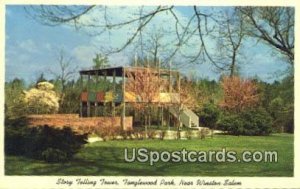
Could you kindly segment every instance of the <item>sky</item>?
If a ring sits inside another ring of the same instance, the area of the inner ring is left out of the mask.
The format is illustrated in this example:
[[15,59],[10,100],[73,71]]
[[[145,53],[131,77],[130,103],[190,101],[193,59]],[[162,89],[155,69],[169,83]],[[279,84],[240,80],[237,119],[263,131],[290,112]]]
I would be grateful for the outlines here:
[[[53,78],[52,72],[58,72],[59,68],[57,58],[58,51],[63,49],[66,57],[72,57],[72,66],[77,67],[78,71],[92,66],[92,60],[99,51],[107,46],[120,47],[126,40],[132,30],[132,27],[125,28],[126,34],[124,31],[118,31],[109,36],[104,35],[98,36],[89,36],[86,31],[76,30],[72,27],[64,25],[54,26],[48,26],[40,24],[28,16],[23,6],[6,5],[5,48],[5,77],[6,81],[10,81],[16,78],[23,79],[28,83],[35,81],[43,72],[47,80]],[[250,39],[245,42],[246,47],[243,53],[243,63],[240,72],[244,77],[257,77],[270,83],[281,78],[277,75],[287,69],[287,64],[283,60],[276,52],[267,46],[259,43],[257,44],[255,40]],[[183,74],[192,75],[203,78],[214,79],[218,79],[220,75],[209,62],[202,62],[195,65],[190,65],[182,69]],[[125,17],[131,17],[137,7],[111,7],[111,19],[119,21]],[[115,66],[128,65],[130,59],[134,56],[134,52],[129,53],[126,51],[109,56],[110,65]],[[163,15],[152,22],[148,30],[150,32],[161,27],[169,28],[174,25],[174,20],[171,20],[170,15]],[[175,11],[181,20],[188,20],[190,13],[191,7],[176,7]],[[96,11],[87,16],[82,18],[81,22],[87,22],[93,19],[101,17]],[[166,43],[172,40],[176,36],[166,35],[164,39]],[[196,47],[188,47],[185,52],[192,52]],[[207,46],[214,46],[209,41]],[[122,14],[118,13],[123,10]],[[177,61],[181,61],[180,57]]]

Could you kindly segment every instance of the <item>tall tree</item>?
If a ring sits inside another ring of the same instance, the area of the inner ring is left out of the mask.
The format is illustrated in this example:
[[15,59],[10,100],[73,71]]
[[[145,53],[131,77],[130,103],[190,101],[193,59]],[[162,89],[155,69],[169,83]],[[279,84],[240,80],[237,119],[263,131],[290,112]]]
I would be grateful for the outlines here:
[[[125,16],[120,19],[113,19],[112,11],[113,7],[91,5],[89,6],[32,6],[28,11],[33,18],[44,24],[52,26],[63,24],[74,26],[78,30],[82,29],[92,35],[103,36],[107,34],[109,38],[114,31],[127,31],[123,43],[117,47],[107,47],[110,45],[106,44],[107,49],[105,54],[117,53],[121,52],[140,41],[145,42],[145,31],[154,29],[149,27],[158,20],[161,16],[170,15],[174,24],[169,27],[170,28],[168,37],[172,36],[174,38],[170,42],[171,50],[165,59],[166,62],[179,56],[182,58],[181,62],[188,63],[197,63],[210,62],[219,70],[229,69],[232,76],[237,69],[236,63],[237,58],[244,34],[242,28],[246,27],[247,35],[255,38],[276,49],[286,57],[293,66],[294,58],[294,9],[290,7],[239,7],[235,9],[241,14],[243,19],[233,20],[229,19],[221,25],[227,27],[224,31],[230,35],[222,36],[228,39],[228,47],[230,55],[230,65],[224,66],[224,62],[220,64],[219,59],[215,57],[215,49],[211,47],[212,41],[212,34],[215,30],[215,23],[220,23],[213,8],[208,8],[196,6],[189,7],[191,12],[183,18],[178,10],[173,6],[158,6],[138,7],[136,11],[129,16]],[[236,8],[230,7],[229,9],[233,10]],[[127,9],[123,9],[120,9],[121,12]],[[228,56],[227,52],[224,56]],[[235,27],[236,23],[238,27]]]
[[94,66],[92,66],[96,69],[99,69],[109,67],[109,62],[107,56],[103,55],[99,53],[97,53],[95,58],[93,58],[93,60]]
[[224,95],[223,101],[220,104],[221,107],[227,110],[238,112],[247,108],[253,107],[257,105],[259,101],[259,95],[257,91],[257,85],[253,82],[251,80],[243,79],[239,78],[241,77],[234,76],[232,77],[224,77],[221,83]]
[[140,111],[144,114],[145,128],[146,133],[147,131],[147,127],[151,125],[151,111],[152,107],[151,106],[155,103],[159,103],[159,95],[161,84],[161,80],[156,72],[157,71],[150,68],[142,68],[138,69],[128,70],[126,73],[127,78],[125,86],[127,91],[133,96],[132,103],[134,107]]
[[218,41],[217,45],[219,53],[217,57],[218,59],[217,61],[222,69],[228,71],[230,76],[236,75],[238,70],[238,59],[241,54],[241,48],[243,40],[245,37],[245,32],[244,19],[238,11],[234,10],[224,11],[224,13],[220,15],[221,17],[218,22],[219,30],[216,37]]
[[68,57],[65,52],[64,49],[60,49],[57,54],[57,56],[56,58],[58,63],[59,69],[59,71],[50,70],[50,71],[57,79],[60,83],[61,85],[61,89],[62,95],[65,91],[67,83],[74,75],[77,71],[77,67],[71,64],[73,60],[72,57]]
[[24,116],[25,114],[26,116],[26,106],[24,100],[24,95],[23,90],[25,90],[25,84],[24,80],[23,80],[16,78],[13,81],[9,82],[5,82],[5,118],[12,119]]
[[290,7],[240,7],[236,9],[247,18],[245,19],[247,26],[247,34],[252,37],[256,38],[258,41],[262,41],[269,46],[274,48],[288,59],[289,62],[292,66],[294,63],[294,18],[295,13],[294,8]]
[[[186,19],[181,17],[180,13],[176,10],[174,6],[152,6],[146,7],[142,6],[137,8],[137,11],[130,16],[125,16],[120,20],[112,18],[111,11],[112,7],[91,5],[89,6],[32,6],[26,9],[29,14],[36,20],[43,24],[51,26],[56,26],[62,24],[72,25],[77,29],[88,29],[86,31],[91,35],[96,35],[100,36],[105,34],[109,35],[115,31],[127,31],[129,26],[130,31],[126,32],[127,38],[123,44],[116,48],[109,47],[106,54],[121,52],[139,40],[150,24],[155,22],[155,18],[169,14],[173,22],[175,23],[170,32],[174,38],[170,44],[173,47],[166,60],[167,62],[178,54],[186,54],[180,51],[188,46],[197,44],[197,48],[193,48],[193,53],[187,56],[190,62],[195,62],[201,58],[206,57],[215,64],[210,54],[205,42],[204,36],[208,35],[212,30],[208,22],[215,20],[210,12],[202,11],[202,8],[195,6],[191,7],[191,15]],[[124,11],[124,9],[119,11]]]

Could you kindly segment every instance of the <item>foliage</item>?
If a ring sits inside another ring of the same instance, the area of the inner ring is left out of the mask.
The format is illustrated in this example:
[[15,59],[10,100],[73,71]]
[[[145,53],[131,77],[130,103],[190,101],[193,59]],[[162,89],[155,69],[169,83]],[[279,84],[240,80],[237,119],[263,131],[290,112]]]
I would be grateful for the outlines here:
[[154,69],[150,68],[139,68],[141,69],[128,70],[126,74],[127,78],[125,86],[126,87],[126,91],[133,92],[136,97],[136,98],[132,104],[134,108],[138,109],[138,110],[144,114],[145,126],[145,130],[147,130],[147,125],[150,126],[151,124],[151,109],[152,111],[151,105],[155,102],[157,102],[159,96],[161,85],[161,80]]
[[28,113],[35,113],[39,114],[48,113],[54,113],[58,112],[59,106],[59,98],[57,94],[53,91],[54,85],[48,82],[41,82],[36,85],[36,88],[33,88],[28,91],[25,91],[25,102],[28,109]]
[[61,150],[52,148],[48,148],[44,151],[43,151],[41,155],[43,160],[47,161],[48,162],[63,162],[67,160],[68,160],[68,158],[67,153]]
[[122,135],[123,133],[122,129],[119,127],[113,127],[112,125],[109,125],[105,126],[100,126],[96,128],[95,129],[95,134],[97,134],[97,135],[105,140],[112,139],[119,135]]
[[86,135],[78,135],[74,133],[71,129],[66,127],[62,129],[58,129],[47,126],[42,126],[38,127],[30,128],[26,126],[21,126],[15,123],[14,125],[6,125],[5,130],[5,153],[11,155],[19,155],[24,156],[35,159],[43,160],[49,162],[60,162],[70,160],[73,156],[85,143]]
[[210,80],[205,78],[201,78],[194,81],[195,85],[195,90],[197,90],[197,104],[199,107],[203,107],[203,105],[212,102],[219,102],[222,97],[222,91],[219,82],[214,81],[216,80]]
[[127,71],[126,76],[128,77],[125,84],[126,90],[135,93],[137,96],[138,102],[135,104],[140,104],[140,102],[148,103],[155,102],[156,98],[159,96],[160,88],[160,80],[159,76],[154,72],[157,71],[150,68],[139,68],[141,69],[129,70]]
[[[195,109],[195,108],[197,105],[197,101],[196,99],[197,95],[197,91],[191,81],[184,81],[186,82],[182,82],[179,92],[179,102],[173,105],[173,104],[171,105],[175,106],[174,110],[177,120],[177,133],[178,135],[179,136],[180,127],[181,117],[180,115],[187,109]],[[178,139],[180,138],[178,137]]]
[[69,114],[74,113],[79,113],[79,99],[81,91],[82,90],[79,82],[81,81],[77,80],[77,82],[71,81],[66,84],[64,92],[61,96],[60,102],[59,113],[65,113]]
[[272,117],[274,119],[273,124],[274,131],[279,132],[287,132],[294,133],[294,79],[293,75],[289,75],[281,81],[275,81],[274,83],[270,84],[262,82],[257,82],[261,91],[262,97],[262,105],[265,107]]
[[259,107],[259,108],[243,110],[242,112],[223,112],[220,117],[217,124],[218,124],[218,128],[227,131],[231,134],[238,135],[269,135],[272,131],[272,118],[264,108]]
[[199,113],[199,121],[206,127],[210,127],[208,128],[214,129],[219,116],[220,112],[219,108],[212,102],[204,104],[204,105],[202,109]]
[[231,76],[233,77],[224,77],[222,81],[221,80],[221,85],[223,90],[224,96],[223,100],[220,104],[221,107],[228,110],[238,112],[246,108],[253,107],[257,105],[259,101],[259,97],[257,93],[257,87],[255,83],[250,80],[242,79],[241,78],[236,76]]
[[108,57],[103,55],[99,53],[97,55],[96,53],[96,57],[93,59],[94,67],[93,65],[94,69],[100,69],[109,67],[109,64]]
[[25,88],[25,86],[24,81],[17,78],[10,82],[11,83],[6,82],[5,85],[5,118],[8,119],[13,119],[25,116],[26,114],[26,105],[24,99],[24,95],[23,91]]
[[275,130],[281,132],[287,131],[288,132],[293,132],[294,128],[294,108],[293,104],[284,104],[284,103],[281,97],[276,97],[270,102],[269,106],[269,110],[271,115],[274,119],[274,124],[273,122],[274,128]]

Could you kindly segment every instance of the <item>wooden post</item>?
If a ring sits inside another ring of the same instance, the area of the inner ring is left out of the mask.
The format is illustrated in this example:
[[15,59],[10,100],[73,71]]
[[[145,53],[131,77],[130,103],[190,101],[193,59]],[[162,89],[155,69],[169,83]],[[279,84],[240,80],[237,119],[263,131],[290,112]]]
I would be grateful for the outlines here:
[[[80,95],[80,117],[83,117],[83,103],[81,98],[81,94]],[[82,90],[83,88],[83,79],[81,73],[80,75],[80,82],[81,92],[84,90]]]
[[107,79],[107,72],[105,70],[104,75],[104,80],[106,83]]
[[[164,118],[163,120],[164,113],[164,109],[163,106],[160,101],[160,93],[159,96],[159,104],[161,105],[160,112],[161,126],[162,128],[163,126],[163,122]],[[161,84],[160,68],[161,62],[159,57],[158,62],[158,77]],[[160,92],[161,88],[159,88],[159,89],[159,94],[161,91]]]
[[87,104],[87,117],[90,117],[90,101],[88,101]]
[[163,123],[164,119],[163,120],[164,113],[164,109],[162,105],[161,110],[161,127],[163,127]]
[[172,91],[171,86],[171,61],[170,59],[169,66],[169,93],[173,92]]
[[[106,102],[105,95],[104,96],[103,111],[103,115],[106,116],[108,115],[106,115],[107,113],[107,107]],[[107,78],[107,73],[108,72],[104,71],[104,77],[103,75],[104,79],[104,83],[106,84]],[[104,94],[107,92],[107,87],[106,89],[105,87]]]
[[114,98],[112,104],[112,114],[114,118],[115,116],[115,104],[116,90],[116,71],[114,68],[113,75],[113,94]]
[[98,106],[97,101],[95,101],[94,104],[94,109],[95,107],[94,113],[94,117],[97,117],[98,115],[97,116],[98,112],[97,110]]
[[123,95],[122,100],[122,109],[121,122],[121,126],[124,131],[125,127],[125,123],[126,109],[125,104],[126,106],[125,97],[125,73],[126,71],[124,67],[123,69],[122,76],[122,80],[123,84],[122,91],[123,94],[122,97]]
[[[87,117],[90,117],[90,102],[88,98],[87,101]],[[91,77],[89,73],[88,75],[88,81],[87,94],[89,94],[90,90],[90,81]]]
[[170,130],[170,117],[171,119],[170,112],[170,107],[168,107],[169,110],[167,116],[168,114],[168,130]]
[[94,104],[95,102],[94,107],[95,109],[94,112],[96,118],[98,115],[98,105],[97,96],[99,84],[99,73],[100,72],[96,71],[96,87],[95,85],[96,91],[95,89],[96,96],[95,100]]
[[88,81],[87,88],[87,92],[89,92],[90,88],[90,81],[91,77],[89,73],[88,76]]
[[97,70],[96,77],[96,92],[98,92],[99,82],[99,74]]

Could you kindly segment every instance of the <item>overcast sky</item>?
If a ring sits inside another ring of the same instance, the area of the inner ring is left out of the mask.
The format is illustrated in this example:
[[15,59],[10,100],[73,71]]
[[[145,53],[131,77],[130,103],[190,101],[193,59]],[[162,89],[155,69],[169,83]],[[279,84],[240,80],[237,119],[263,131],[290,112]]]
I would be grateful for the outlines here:
[[[80,31],[76,31],[73,27],[61,26],[52,27],[43,25],[35,21],[27,15],[22,6],[6,6],[6,28],[5,45],[5,76],[6,82],[15,78],[22,78],[28,83],[34,81],[43,72],[48,80],[52,77],[49,70],[58,71],[58,63],[56,59],[58,50],[63,48],[67,57],[72,57],[74,66],[78,66],[78,71],[83,68],[87,68],[92,66],[92,60],[103,45],[120,46],[126,39],[126,34],[117,32],[110,37],[104,36],[100,36],[91,37]],[[240,71],[244,77],[252,77],[257,76],[263,80],[270,82],[280,78],[276,76],[287,68],[287,64],[271,49],[265,45],[257,44],[255,40],[246,40],[242,68]],[[213,66],[208,63],[203,63],[186,67],[183,72],[188,75],[194,74],[200,77],[205,77],[211,79],[218,79],[219,74],[213,71]],[[109,57],[110,65],[127,65],[129,61],[134,55],[127,52],[119,53]],[[112,17],[117,20],[122,18],[125,14],[129,16],[135,7],[122,7],[123,15],[117,13],[121,7],[114,7],[112,10]],[[172,23],[168,19],[168,15],[163,16],[152,23],[151,30],[158,28],[161,24],[165,27],[170,27]],[[189,18],[191,8],[187,7],[176,7],[176,11],[182,20]],[[168,40],[173,36],[169,36],[164,39]],[[194,48],[190,47],[192,52]]]

